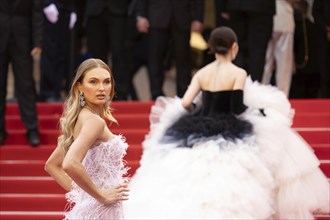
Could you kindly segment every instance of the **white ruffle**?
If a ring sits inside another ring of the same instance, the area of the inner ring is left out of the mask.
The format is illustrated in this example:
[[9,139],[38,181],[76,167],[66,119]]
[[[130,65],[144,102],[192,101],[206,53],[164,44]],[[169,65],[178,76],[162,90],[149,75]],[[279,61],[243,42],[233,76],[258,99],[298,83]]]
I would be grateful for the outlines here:
[[[294,112],[291,108],[289,101],[285,98],[285,94],[275,87],[262,85],[257,82],[253,82],[249,79],[247,82],[244,95],[245,104],[249,105],[250,109],[243,117],[253,123],[256,141],[266,165],[273,174],[276,181],[278,193],[276,199],[278,206],[277,216],[281,219],[313,219],[312,212],[316,211],[326,213],[330,213],[330,186],[327,178],[321,171],[319,167],[320,163],[313,150],[303,138],[295,131],[291,127]],[[256,113],[256,108],[263,108],[266,115],[266,118]]]

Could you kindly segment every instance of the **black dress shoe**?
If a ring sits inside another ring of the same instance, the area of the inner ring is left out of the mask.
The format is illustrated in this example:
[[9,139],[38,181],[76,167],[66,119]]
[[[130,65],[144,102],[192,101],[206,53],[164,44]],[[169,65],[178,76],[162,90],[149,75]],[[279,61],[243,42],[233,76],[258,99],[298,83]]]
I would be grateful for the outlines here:
[[4,145],[4,142],[7,136],[7,133],[5,132],[0,132],[0,145]]
[[36,146],[40,145],[39,134],[37,130],[31,130],[27,132],[27,136],[29,143],[32,147],[36,147]]

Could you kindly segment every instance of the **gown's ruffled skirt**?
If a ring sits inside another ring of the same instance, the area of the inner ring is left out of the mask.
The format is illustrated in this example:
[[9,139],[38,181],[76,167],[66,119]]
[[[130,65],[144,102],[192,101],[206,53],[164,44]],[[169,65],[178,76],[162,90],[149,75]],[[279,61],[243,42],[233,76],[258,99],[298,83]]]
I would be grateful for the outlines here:
[[[197,143],[192,148],[178,147],[175,142],[167,143],[161,140],[167,128],[171,126],[176,120],[188,113],[182,108],[179,98],[159,98],[154,105],[150,116],[151,130],[143,143],[144,150],[140,166],[130,183],[130,199],[124,203],[125,217],[129,219],[277,219],[313,219],[312,211],[329,212],[329,204],[330,190],[328,180],[319,168],[319,162],[309,145],[290,127],[292,120],[292,111],[289,103],[284,94],[273,87],[261,85],[248,81],[245,90],[245,104],[250,107],[239,117],[252,123],[253,127],[253,135],[234,141],[229,141],[219,136]],[[259,108],[264,109],[265,117],[260,113]]]

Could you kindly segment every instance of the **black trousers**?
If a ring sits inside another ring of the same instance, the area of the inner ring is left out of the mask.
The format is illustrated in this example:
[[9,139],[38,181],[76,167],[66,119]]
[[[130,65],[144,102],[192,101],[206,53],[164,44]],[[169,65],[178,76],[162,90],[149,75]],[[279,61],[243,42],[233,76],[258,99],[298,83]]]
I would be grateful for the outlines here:
[[149,44],[148,38],[148,34],[140,34],[138,38],[136,38],[132,44],[131,49],[128,53],[130,57],[130,81],[131,85],[130,86],[129,93],[133,101],[134,100],[138,100],[138,99],[133,82],[134,77],[137,72],[141,67],[146,66],[148,70],[148,42]]
[[127,17],[123,15],[116,15],[112,14],[106,9],[101,15],[88,17],[87,24],[87,40],[88,50],[90,54],[93,58],[97,58],[102,60],[108,64],[108,56],[111,51],[112,70],[115,82],[116,82],[116,99],[125,99],[128,93],[130,83],[129,68],[126,64],[127,60],[128,59],[126,55],[127,51],[125,44],[126,40],[126,33]]
[[330,57],[330,43],[327,39],[325,33],[320,31],[319,33],[318,44],[319,55],[320,79],[320,97],[323,98],[330,98],[330,61],[329,63]]
[[150,28],[149,43],[149,52],[148,56],[150,85],[151,91],[152,99],[154,99],[158,96],[163,94],[162,90],[164,79],[164,59],[169,46],[170,39],[173,47],[173,54],[176,66],[176,82],[177,96],[182,97],[187,89],[191,79],[191,68],[190,45],[189,43],[190,39],[190,30],[185,30],[178,28],[172,21],[171,26],[165,29]]
[[62,89],[63,80],[68,73],[69,69],[70,40],[70,29],[69,31],[70,12],[68,11],[60,10],[59,19],[55,24],[50,23],[45,17],[44,22],[43,50],[41,56],[41,64],[40,93],[40,99],[43,101],[51,98],[56,100],[60,98],[60,93]]
[[230,12],[229,26],[236,32],[238,40],[239,47],[239,51],[235,60],[234,61],[235,64],[247,70],[248,74],[251,75],[252,80],[257,80],[261,82],[263,73],[264,72],[265,58],[268,43],[272,35],[273,25],[273,15],[263,14],[264,13],[240,12]]
[[33,77],[33,60],[30,54],[31,50],[31,44],[30,37],[22,36],[18,37],[11,33],[7,42],[2,42],[0,43],[6,46],[1,47],[0,54],[0,132],[5,131],[5,113],[6,103],[7,85],[8,67],[11,62],[13,70],[15,82],[15,92],[18,103],[21,116],[23,122],[27,130],[36,130],[38,125],[36,106],[36,98],[35,83]]

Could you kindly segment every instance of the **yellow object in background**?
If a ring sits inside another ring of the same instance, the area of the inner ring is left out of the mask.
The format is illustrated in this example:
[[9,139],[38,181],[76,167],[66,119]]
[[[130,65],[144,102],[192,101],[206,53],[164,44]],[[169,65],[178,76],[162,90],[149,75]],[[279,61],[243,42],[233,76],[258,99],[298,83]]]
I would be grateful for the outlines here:
[[201,34],[197,32],[191,32],[190,42],[190,46],[195,49],[199,50],[203,50],[202,51],[207,49],[207,47],[208,47],[206,42]]

